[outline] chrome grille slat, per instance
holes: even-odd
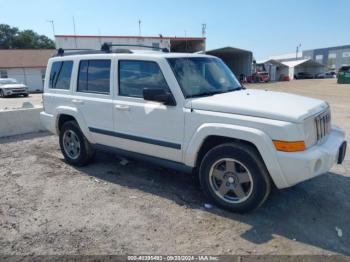
[[[324,112],[315,117],[315,121],[316,131],[317,141],[319,142],[324,139],[323,138],[327,136],[327,135],[330,131],[331,127],[331,118],[330,111],[328,110]]]

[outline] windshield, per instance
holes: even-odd
[[[340,68],[339,71],[339,72],[343,72],[350,71],[350,66],[344,66]]]
[[[234,91],[242,88],[239,82],[229,68],[218,58],[204,57],[193,57],[191,58],[169,58],[167,59],[186,98],[209,95]]]
[[[7,84],[17,84],[17,81],[14,79],[12,79],[8,78],[10,79],[0,79],[0,84],[4,85]]]

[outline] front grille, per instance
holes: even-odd
[[[329,110],[328,110],[324,112],[323,112],[317,116],[315,118],[316,131],[317,139],[318,142],[322,140],[328,134],[329,134],[331,127],[331,115]]]
[[[12,92],[15,93],[20,93],[25,92],[25,89],[13,89]]]

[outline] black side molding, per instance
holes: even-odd
[[[107,130],[99,129],[100,128],[89,127],[89,131],[92,132],[101,134],[111,136],[117,137],[125,139],[132,140],[145,143],[161,146],[171,148],[180,150],[181,148],[181,144],[174,143],[165,141],[157,140],[149,138],[147,138],[121,133],[116,132]]]
[[[129,151],[117,148],[99,144],[94,144],[93,147],[99,150],[105,151],[113,153],[124,156],[128,158],[136,159],[147,162],[170,169],[189,174],[191,174],[193,170],[193,167],[188,166],[182,163],[165,159],[160,158],[146,155]]]

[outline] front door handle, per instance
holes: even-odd
[[[84,101],[82,100],[74,99],[71,101],[75,104],[79,105],[83,105],[84,103]]]
[[[130,111],[130,106],[126,105],[122,105],[118,104],[119,105],[115,105],[115,109],[122,111]]]

